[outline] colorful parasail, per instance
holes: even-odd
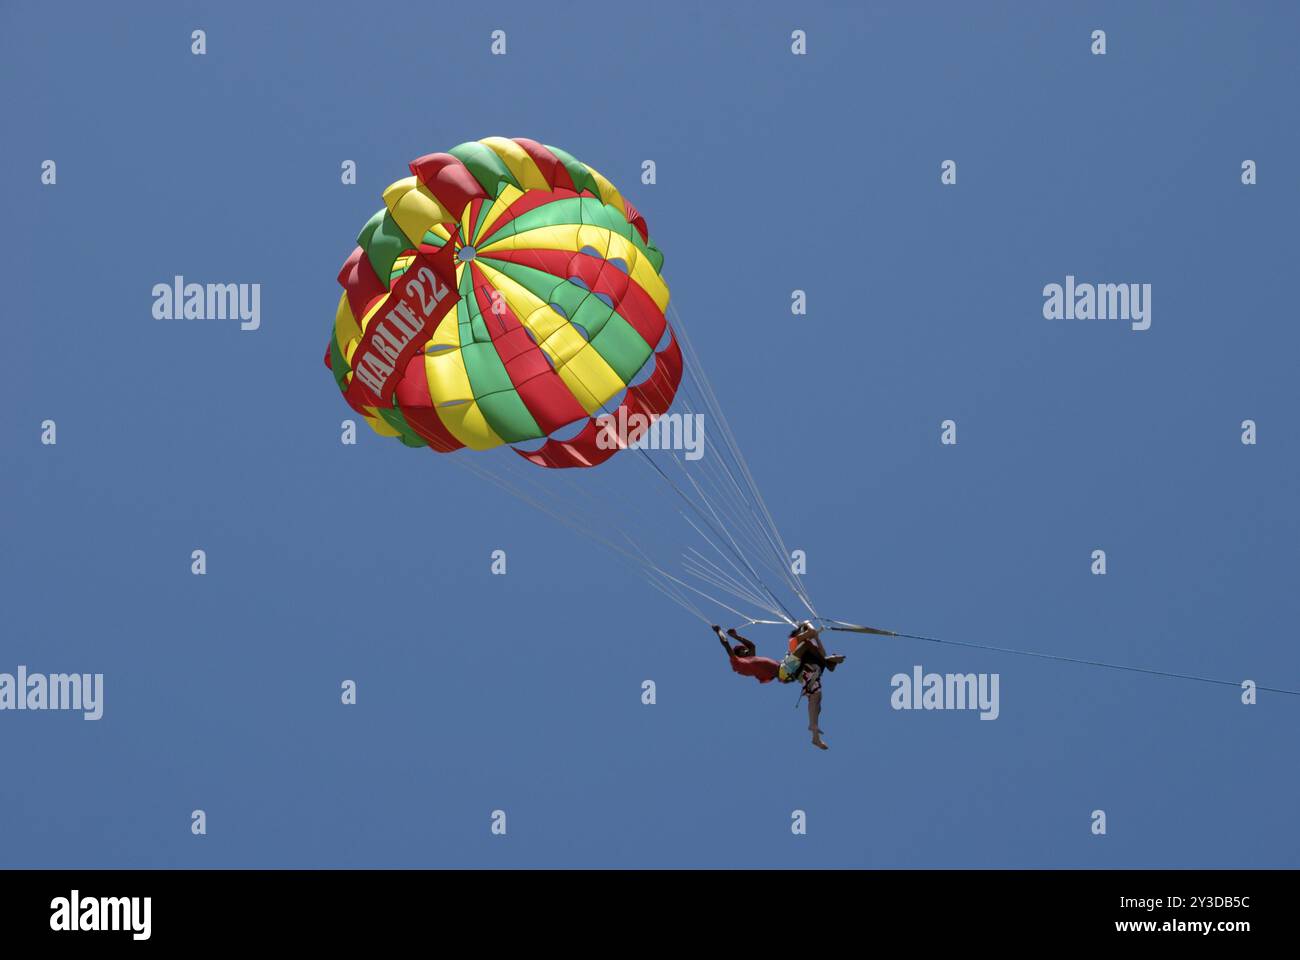
[[[343,290],[325,360],[346,400],[378,433],[442,453],[512,446],[521,456],[543,467],[589,467],[602,463],[620,448],[603,428],[604,418],[635,427],[620,439],[628,444],[672,404],[682,377],[682,353],[664,314],[670,295],[660,272],[663,256],[650,239],[645,219],[604,176],[562,150],[527,139],[492,137],[419,158],[409,165],[412,174],[383,192],[385,206],[366,223],[338,277]]]

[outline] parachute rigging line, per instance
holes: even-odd
[[[705,404],[713,421],[721,428],[728,452],[732,455],[745,478],[751,496],[759,502],[771,528],[771,533],[763,529],[761,524],[757,525],[767,536],[774,549],[779,542],[783,552],[778,554],[776,568],[785,575],[787,583],[815,617],[816,612],[802,587],[788,570],[784,559],[788,554],[764,504],[738,446],[699,361],[676,308],[670,305],[675,323],[674,330],[687,358],[679,387],[685,387],[688,395],[690,383],[699,383],[701,395],[705,396]],[[785,622],[795,624],[795,617],[757,571],[744,551],[720,516],[707,495],[688,473],[686,477],[713,518],[713,523],[701,509],[700,505],[683,492],[653,459],[642,444],[629,444],[659,476],[686,504],[716,536],[730,546],[732,554],[747,568],[754,582],[751,586],[757,586],[779,610],[760,602],[754,605],[775,615],[784,617]],[[520,250],[521,259],[531,260],[540,269],[544,269],[539,252],[532,250]],[[687,521],[709,544],[735,568],[719,545],[706,536],[686,517]],[[723,457],[717,461],[726,472],[743,503],[745,498]],[[588,391],[589,396],[596,396],[597,392],[589,387],[575,369],[569,374]],[[733,608],[692,587],[697,592],[726,609],[744,617]],[[685,474],[685,464],[675,451],[668,450],[669,455]],[[614,416],[608,405],[615,398],[611,397],[600,405],[600,410],[608,416]],[[670,577],[662,569],[655,567],[654,572],[661,576]],[[680,585],[690,587],[682,581],[669,577]],[[667,401],[667,397],[660,393],[659,399]],[[752,506],[745,504],[753,517]],[[627,532],[623,531],[625,538],[632,540]],[[698,610],[692,610],[693,615],[700,616]],[[747,597],[741,597],[749,602],[754,602]],[[650,387],[649,380],[643,386]],[[682,396],[684,402],[689,396]]]
[[[1236,687],[1240,687],[1242,682],[1159,670],[1097,660],[1092,660],[971,642],[951,640],[901,633],[820,618],[822,622],[836,624],[828,628],[835,631],[865,633],[923,641],[938,644],[958,646],[1032,658],[1044,659],[1149,675]],[[1256,685],[1257,690],[1296,696],[1300,696],[1300,690]]]

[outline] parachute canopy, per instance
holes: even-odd
[[[443,453],[510,445],[529,461],[544,467],[588,467],[603,462],[621,447],[602,434],[597,418],[608,415],[622,423],[643,424],[670,408],[682,377],[682,353],[665,316],[670,294],[660,272],[664,257],[651,241],[645,220],[605,177],[560,149],[525,139],[492,137],[419,158],[409,165],[412,175],[391,185],[383,194],[385,206],[366,223],[338,277],[343,288],[325,361],[346,399],[379,433]]]
[[[718,618],[699,607],[704,601],[755,623],[752,611],[793,624],[797,605],[816,615],[773,520],[661,277],[663,256],[653,242],[645,219],[604,176],[560,149],[530,140],[493,137],[421,157],[410,164],[411,175],[383,191],[384,207],[365,224],[338,277],[343,288],[325,361],[347,403],[379,433],[450,455],[445,460],[562,522],[627,561],[655,589],[707,624]],[[621,449],[628,452],[600,470],[541,470],[602,465]]]

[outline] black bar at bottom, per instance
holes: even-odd
[[[1195,939],[1229,947],[1253,936],[1286,937],[1294,923],[1290,903],[1296,872],[1262,870],[1220,871],[629,871],[139,870],[11,870],[0,872],[0,923],[6,945],[34,941],[92,947],[111,941],[204,947],[285,942],[331,947],[442,940],[448,930],[535,949],[561,948],[576,937],[589,948],[635,941],[670,949],[673,936],[752,944],[755,939],[796,946],[813,931],[819,938],[838,927],[867,944],[876,936],[916,938],[927,947],[948,942],[982,946],[1103,941],[1184,944]]]

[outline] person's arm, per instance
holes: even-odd
[[[747,657],[752,657],[756,655],[756,647],[754,643],[748,639],[740,635],[735,628],[728,629],[728,635],[738,641],[738,646],[732,649],[733,655]]]
[[[734,656],[734,653],[730,645],[727,641],[719,625],[711,625],[720,642],[729,656]]]

